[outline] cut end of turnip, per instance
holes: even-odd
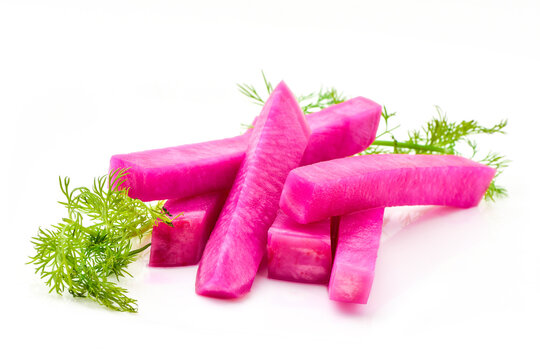
[[[174,218],[172,227],[164,223],[160,223],[153,228],[152,235],[152,243],[150,255],[149,266],[154,267],[168,267],[194,265],[198,263],[204,248],[227,196],[227,191],[223,192],[215,192],[184,199],[169,200],[163,206]]]
[[[307,212],[306,207],[306,199],[313,198],[315,187],[312,182],[307,179],[297,175],[293,170],[288,174],[280,199],[280,209],[284,209],[286,214],[295,221],[301,224],[306,224],[310,222],[308,217],[306,216]]]
[[[366,304],[368,300],[374,276],[375,266],[382,228],[384,208],[363,211],[342,216],[340,220],[338,235],[338,243],[329,283],[329,298],[335,301]]]
[[[331,266],[330,235],[330,220],[305,225],[296,223],[280,211],[268,233],[268,243],[267,247],[268,261],[268,277],[274,279],[310,283],[324,284],[328,283]]]
[[[362,304],[367,304],[373,281],[374,273],[368,270],[357,269],[349,266],[345,269],[338,265],[333,267],[332,275],[329,282],[329,299],[335,301]]]

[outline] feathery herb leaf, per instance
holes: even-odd
[[[161,211],[163,201],[153,206],[146,204],[139,200],[128,197],[128,189],[120,189],[128,170],[123,169],[95,179],[92,188],[78,187],[72,190],[69,188],[70,178],[59,178],[60,187],[66,201],[59,201],[67,210],[67,217],[49,229],[39,229],[33,240],[35,255],[31,256],[29,263],[33,263],[41,277],[50,289],[61,295],[67,290],[73,297],[87,297],[108,308],[119,311],[137,312],[136,301],[126,295],[128,291],[109,279],[118,280],[122,277],[131,276],[127,270],[128,265],[136,259],[138,254],[148,248],[150,244],[133,251],[132,238],[141,238],[151,230],[154,224],[159,221],[171,224],[171,219]]]
[[[307,114],[324,109],[329,106],[343,102],[347,99],[334,88],[321,88],[318,92],[314,92],[306,95],[297,96],[297,100],[304,113]],[[245,84],[237,84],[239,91],[250,99],[254,103],[258,105],[264,105],[266,98],[270,95],[274,88],[271,82],[267,80],[267,78],[263,71],[261,71],[266,92],[265,97],[261,96],[253,85]]]

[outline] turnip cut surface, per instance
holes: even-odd
[[[156,267],[167,267],[191,265],[197,264],[227,196],[227,192],[215,192],[184,199],[168,200],[163,207],[174,217],[181,215],[173,220],[173,227],[160,223],[153,228],[149,266]]]
[[[331,247],[331,228],[329,219],[309,224],[300,224],[287,217],[283,212],[279,211],[276,219],[268,231],[268,242],[267,246],[268,262],[268,277],[276,279],[309,283],[327,284],[332,264]]]
[[[116,155],[112,156],[110,163],[111,170],[123,168],[128,168],[123,187],[129,187],[129,196],[143,201],[162,200],[183,198],[221,190],[228,190],[232,184],[239,166],[244,157],[249,139],[249,132],[243,135],[231,138],[187,145]]]
[[[376,208],[345,215],[341,217],[338,235],[338,242],[328,288],[329,292],[329,298],[336,301],[366,304],[371,290],[382,228],[384,208]]]
[[[227,139],[131,153],[115,155],[111,158],[110,169],[129,168],[124,186],[130,188],[129,196],[146,201],[171,199],[188,197],[218,190],[227,190],[231,187],[245,154],[249,142],[250,130],[244,135]],[[321,111],[305,116],[312,130],[312,134],[300,164],[307,164],[351,155],[362,151],[370,145],[375,137],[381,113],[381,105],[360,96],[342,103],[331,106]]]
[[[310,130],[294,96],[282,81],[275,89],[265,104],[254,126],[246,154],[223,209],[203,253],[196,280],[196,292],[201,295],[224,298],[240,297],[249,291],[266,248],[267,233],[277,214],[279,199],[287,174],[299,164],[308,141]]]
[[[444,205],[465,208],[476,206],[482,198],[497,170],[462,157],[450,155],[429,155],[377,154],[343,158],[297,168],[290,172],[281,195],[280,206],[283,211],[297,222],[308,223],[365,209],[381,207],[412,205]]]

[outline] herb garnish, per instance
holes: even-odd
[[[139,254],[151,245],[149,244],[133,250],[133,238],[141,238],[149,232],[158,220],[171,225],[171,219],[161,211],[163,201],[153,206],[136,199],[128,198],[128,189],[120,189],[128,170],[123,169],[95,179],[92,188],[80,187],[69,190],[70,178],[59,178],[60,188],[66,200],[58,202],[67,208],[67,217],[49,229],[40,229],[33,241],[35,252],[29,263],[35,264],[36,270],[49,288],[61,295],[67,290],[73,297],[87,297],[111,309],[119,311],[137,312],[136,300],[127,296],[127,291],[114,282],[127,275],[131,276],[126,267],[135,260]]]
[[[348,99],[345,97],[334,88],[321,88],[318,92],[314,92],[304,95],[297,96],[297,100],[304,113],[307,114],[321,110],[331,105],[337,104],[345,101]],[[246,84],[237,84],[239,91],[244,95],[251,99],[253,103],[263,106],[268,95],[270,95],[274,88],[272,84],[267,79],[263,71],[261,71],[267,95],[264,98],[259,94],[254,86]]]

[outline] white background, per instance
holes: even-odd
[[[540,288],[540,237],[538,233],[538,154],[540,83],[540,6],[538,1],[273,1],[263,2],[249,1],[12,1],[0,0],[0,89],[2,222],[0,358],[167,358],[190,359],[198,357],[291,358],[539,358]],[[507,199],[468,210],[436,208],[389,211],[372,294],[368,306],[342,307],[328,300],[325,287],[274,281],[259,275],[248,297],[227,302],[199,297],[194,292],[195,267],[172,269],[149,269],[144,258],[132,268],[134,278],[124,283],[139,302],[139,314],[114,313],[87,302],[51,295],[25,262],[32,251],[30,240],[39,227],[54,223],[63,215],[59,201],[58,176],[70,176],[75,184],[89,184],[93,177],[106,173],[111,154],[227,137],[242,132],[240,124],[249,122],[259,110],[236,91],[236,82],[261,84],[260,69],[276,82],[283,78],[297,95],[316,90],[322,85],[336,87],[349,96],[365,95],[395,111],[404,129],[418,127],[435,113],[434,104],[442,107],[452,120],[475,119],[488,126],[508,117],[508,135],[480,140],[480,149],[497,149],[514,161],[501,179],[510,191]]]

